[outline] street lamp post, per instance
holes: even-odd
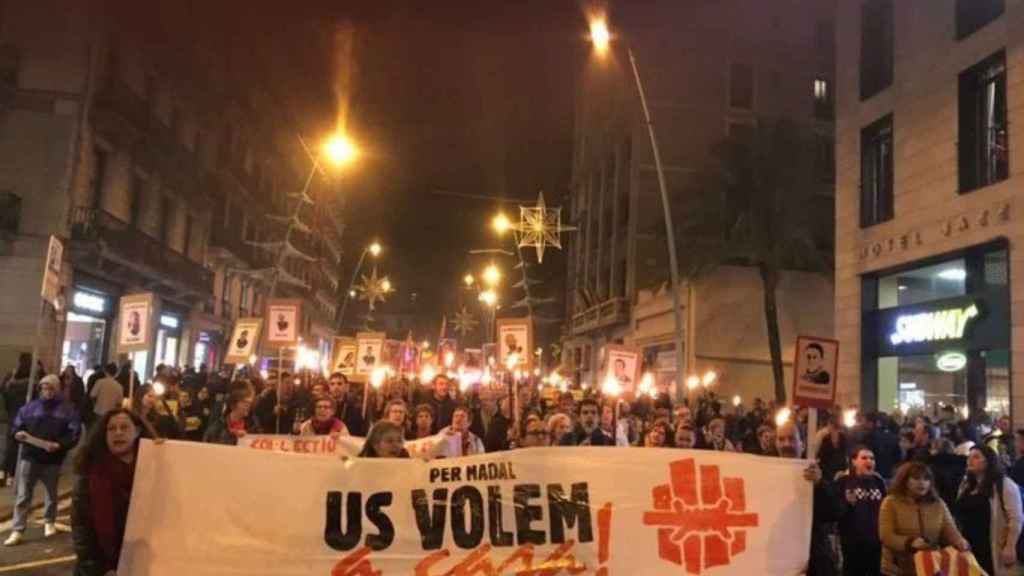
[[[328,139],[324,144],[321,153],[315,155],[313,159],[313,165],[296,202],[290,217],[283,242],[278,252],[275,262],[274,274],[269,291],[270,298],[276,297],[276,291],[287,254],[287,248],[290,242],[292,234],[304,203],[306,202],[307,194],[313,178],[321,166],[321,160],[325,155],[330,163],[339,167],[350,163],[357,156],[357,149],[350,139],[340,133]]]
[[[676,252],[674,226],[671,214],[668,193],[659,148],[644,89],[632,49],[627,46],[627,51],[639,97],[646,127],[649,135],[657,174],[667,239],[674,321],[674,343],[676,362],[676,398],[681,402],[687,395],[680,376],[686,372],[683,344],[684,321],[682,314],[679,290],[680,286],[678,262]],[[603,20],[594,20],[591,24],[591,39],[599,53],[607,50],[611,37],[606,24]]]
[[[381,245],[377,242],[373,242],[362,251],[359,259],[355,267],[348,287],[345,293],[338,319],[338,330],[342,329],[345,312],[350,299],[354,293],[353,287],[358,274],[363,264],[368,253],[375,257],[379,255],[382,249]]]

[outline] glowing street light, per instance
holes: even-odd
[[[686,383],[687,388],[692,391],[699,387],[701,383],[701,379],[697,376],[694,375],[687,378]]]
[[[374,257],[378,256],[382,252],[382,248],[381,244],[377,242],[374,242],[367,247],[367,251]]]
[[[734,407],[739,407],[742,402],[742,400],[740,396],[739,395],[735,395],[732,400],[732,401]]]
[[[328,139],[325,143],[323,148],[325,155],[330,162],[337,166],[342,166],[350,163],[358,156],[358,149],[350,138],[343,134],[336,134]]]
[[[473,275],[471,274],[466,274],[463,279],[463,281],[467,288],[471,287],[475,284],[475,279]]]
[[[355,290],[349,290],[349,297],[353,298],[357,296],[357,294]]]
[[[590,22],[590,39],[598,53],[603,54],[608,51],[611,39],[611,35],[606,22],[603,18],[596,18]]]
[[[485,269],[482,276],[484,281],[487,286],[492,287],[496,286],[501,281],[501,272],[497,266],[493,264],[489,264]]]
[[[385,292],[391,292],[393,287],[389,279],[387,278],[381,279],[380,288]]]
[[[490,307],[494,307],[497,302],[497,294],[492,290],[487,290],[480,293],[479,297],[478,297],[481,302]]]
[[[612,376],[609,376],[604,382],[602,388],[602,392],[606,395],[617,397],[622,393],[622,388],[618,380]]]
[[[702,381],[703,387],[710,387],[717,379],[718,375],[714,370],[710,370],[704,374]]]
[[[499,213],[492,221],[492,226],[496,232],[500,235],[504,234],[514,227],[511,221],[505,213]]]

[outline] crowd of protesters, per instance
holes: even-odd
[[[971,552],[989,575],[1013,574],[1021,528],[1021,496],[1017,487],[1024,479],[1024,430],[1013,433],[1008,420],[964,419],[949,405],[932,414],[898,414],[820,411],[821,428],[808,439],[807,410],[781,408],[757,399],[748,410],[737,402],[726,407],[712,391],[703,390],[680,403],[663,393],[626,400],[587,390],[538,389],[533,385],[477,385],[465,388],[442,374],[425,383],[395,378],[378,388],[352,383],[338,372],[327,378],[306,372],[267,379],[254,372],[236,374],[159,366],[151,382],[140,385],[129,364],[97,366],[84,382],[70,367],[59,375],[43,376],[27,405],[30,360],[25,358],[3,382],[3,398],[13,421],[5,449],[4,478],[16,482],[15,517],[6,545],[21,543],[36,483],[45,487],[44,536],[56,534],[57,483],[63,460],[78,443],[83,430],[88,433],[76,455],[77,480],[73,494],[72,525],[80,574],[108,575],[116,566],[128,509],[139,437],[235,444],[246,434],[345,435],[367,437],[360,457],[409,457],[403,442],[435,435],[460,435],[462,455],[546,446],[624,446],[710,450],[813,460],[804,477],[814,484],[814,512],[809,575],[913,575],[913,552],[947,545]]]

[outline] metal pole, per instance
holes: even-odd
[[[641,79],[632,49],[628,48],[628,54],[638,91],[646,126],[648,130],[657,173],[666,229],[675,330],[674,337],[676,364],[676,395],[677,401],[682,402],[686,395],[685,384],[682,377],[686,372],[683,344],[683,334],[684,328],[679,291],[680,284],[678,264],[676,252],[674,227],[671,215],[669,199],[660,154]]]
[[[368,248],[364,248],[358,261],[355,267],[347,289],[346,290],[344,295],[341,309],[339,313],[338,322],[339,333],[343,327],[344,316],[357,275],[364,261]]]
[[[31,361],[29,383],[26,393],[26,405],[32,401],[32,393],[37,382],[38,374],[37,369],[39,349],[39,340],[41,336],[44,316],[46,311],[46,300],[41,298],[40,306],[36,321],[35,334],[33,340],[33,344],[31,356]],[[13,423],[13,419],[14,415],[10,415]]]

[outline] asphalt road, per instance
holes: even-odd
[[[38,510],[34,515],[25,534],[25,539],[21,545],[12,547],[0,547],[0,576],[66,576],[72,573],[74,562],[74,556],[70,531],[62,531],[48,539],[43,538],[42,511]],[[58,528],[70,527],[70,498],[61,501],[58,510]],[[9,534],[11,521],[0,524],[0,539],[5,540]],[[37,498],[41,498],[41,494],[37,494]]]

